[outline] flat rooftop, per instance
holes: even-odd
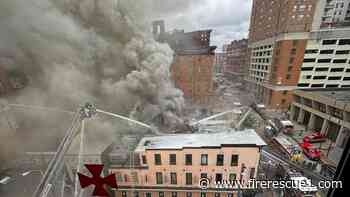
[[[135,151],[140,152],[147,150],[161,150],[159,149],[168,150],[175,150],[187,148],[214,148],[226,146],[248,147],[265,146],[266,144],[254,130],[251,129],[247,130],[237,131],[233,130],[228,131],[213,133],[184,134],[175,134],[167,135],[152,137],[148,137],[142,138],[137,147]]]
[[[321,95],[319,96],[330,98],[330,99],[346,103],[349,103],[350,101],[350,88],[326,88],[328,89],[323,88],[321,89],[306,89],[296,90],[296,93],[300,92],[304,92],[316,94]]]

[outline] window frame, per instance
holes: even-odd
[[[155,165],[162,165],[161,156],[161,154],[157,153],[155,153],[154,156],[154,161]]]
[[[192,154],[185,154],[185,165],[188,166],[192,165]]]
[[[169,154],[169,165],[176,165],[177,161],[177,155],[175,154]]]
[[[201,165],[203,166],[207,166],[208,164],[208,154],[201,154]],[[205,158],[205,162],[203,162],[203,158]]]

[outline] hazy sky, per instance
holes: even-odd
[[[252,0],[153,0],[155,13],[154,14],[154,19],[164,19],[166,24],[166,30],[168,31],[175,28],[179,29],[183,29],[187,32],[188,31],[203,29],[213,29],[212,38],[212,45],[217,45],[219,50],[221,50],[223,44],[235,39],[246,38],[248,34],[249,22],[250,17]]]

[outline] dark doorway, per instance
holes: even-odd
[[[217,173],[216,176],[215,181],[218,182],[222,182],[223,175],[219,173]]]
[[[327,133],[327,138],[328,138],[333,142],[335,142],[337,138],[340,128],[340,126],[332,122],[331,123],[330,121],[329,126]]]
[[[306,111],[305,110],[305,114],[304,119],[302,124],[306,126],[308,125],[310,119],[311,113]]]
[[[314,130],[318,132],[320,132],[322,130],[323,122],[324,122],[323,118],[319,117],[320,116],[315,115],[315,119]]]

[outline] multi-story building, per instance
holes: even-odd
[[[215,56],[215,46],[210,46],[210,38],[211,30],[204,30],[185,33],[183,30],[176,30],[171,33],[165,33],[164,22],[160,21],[155,21],[153,24],[153,33],[156,39],[161,42],[167,42],[174,51],[175,53],[173,63],[171,66],[171,71],[172,77],[176,86],[183,91],[185,97],[191,99],[193,102],[201,104],[207,104],[213,94],[213,68]]]
[[[254,0],[251,17],[250,31],[249,35],[250,63],[249,70],[246,79],[249,83],[248,89],[253,90],[256,96],[257,102],[263,102],[268,108],[287,108],[293,97],[290,91],[297,87],[299,77],[300,67],[303,61],[304,51],[308,37],[308,32],[311,31],[314,12],[316,6],[317,0],[306,0],[302,1],[288,0],[275,1],[267,0]]]
[[[349,56],[350,52],[350,38],[349,34],[345,34],[336,36],[337,31],[333,31],[328,34],[322,35],[321,39],[318,39],[320,32],[311,33],[311,34],[306,47],[304,59],[301,68],[301,72],[299,81],[298,86],[301,88],[335,88],[340,87],[345,88],[350,87],[350,60]],[[338,32],[346,32],[350,33],[350,31],[341,30]]]
[[[248,45],[248,41],[247,39],[244,39],[240,40],[236,40],[227,45],[227,47],[225,51],[225,59],[223,71],[224,73],[233,75],[238,76],[243,76],[247,67],[247,59]]]
[[[320,20],[322,29],[323,28],[334,28],[350,26],[350,0],[328,0],[324,1],[320,1],[319,4],[320,8],[319,9],[321,16]]]
[[[138,159],[124,165],[110,165],[110,173],[115,173],[117,178],[118,187],[115,191],[115,196],[130,197],[218,197],[231,197],[236,196],[236,190],[230,190],[217,189],[211,185],[206,190],[202,190],[199,186],[199,182],[201,178],[206,178],[212,181],[233,181],[238,180],[243,182],[256,177],[260,156],[261,147],[266,145],[264,141],[252,130],[236,131],[231,130],[217,133],[168,135],[164,136],[146,137],[141,140],[133,153]]]
[[[297,90],[294,91],[294,101],[291,106],[290,113],[290,118],[305,126],[312,131],[318,131],[327,136],[327,138],[333,142],[334,146],[323,148],[329,148],[329,153],[328,157],[336,163],[338,163],[342,152],[350,136],[350,89],[339,89],[329,88],[327,89],[319,89]]]

